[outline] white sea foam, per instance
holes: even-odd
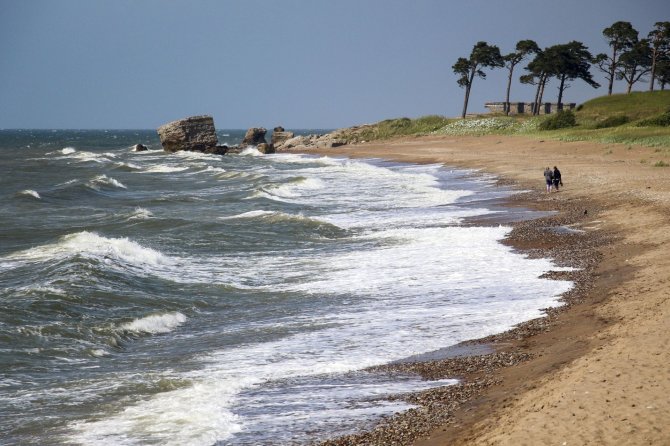
[[[341,214],[361,209],[381,209],[394,210],[402,208],[415,208],[453,204],[459,199],[472,194],[470,190],[447,190],[442,187],[436,174],[440,170],[440,165],[430,165],[407,169],[373,164],[368,161],[357,161],[330,158],[326,160],[318,159],[311,162],[321,161],[325,163],[314,168],[302,168],[299,174],[306,179],[302,182],[289,183],[260,190],[253,196],[266,198],[281,202],[322,206],[331,204],[339,206]],[[277,155],[278,160],[283,159]]]
[[[15,290],[22,293],[29,294],[45,294],[45,293],[58,295],[61,296],[65,296],[67,295],[66,291],[61,288],[48,285],[32,285],[16,288]]]
[[[198,160],[221,161],[221,155],[209,154],[200,152],[192,151],[185,151],[183,150],[175,152],[170,156],[175,156],[179,158],[183,158],[189,160]]]
[[[129,220],[146,220],[152,218],[153,216],[152,212],[146,209],[139,207],[138,207],[126,218]]]
[[[301,154],[281,153],[279,154],[273,154],[268,156],[269,158],[278,163],[301,164],[313,164],[325,166],[340,166],[345,158],[334,158],[326,156],[314,157],[316,156]]]
[[[264,156],[264,154],[260,152],[257,148],[253,147],[247,147],[239,153],[239,156],[256,156],[254,157],[260,156]]]
[[[131,170],[142,170],[142,167],[136,164],[128,162],[118,162],[114,164],[116,165],[115,166],[120,169]]]
[[[224,220],[253,219],[257,219],[265,221],[269,223],[286,222],[294,221],[298,222],[329,223],[314,217],[309,217],[302,214],[293,214],[275,211],[256,210],[230,216],[219,217],[219,219]]]
[[[41,197],[37,191],[30,189],[25,189],[27,190],[20,191],[18,194],[18,195],[29,196],[33,197],[37,199],[41,199]]]
[[[160,165],[157,165],[146,169],[143,173],[167,173],[184,171],[190,168],[187,166]]]
[[[95,190],[100,190],[100,187],[111,186],[117,188],[127,189],[127,187],[117,180],[104,174],[103,175],[99,175],[90,180],[86,185]]]
[[[208,165],[206,169],[203,171],[200,172],[215,173],[222,173],[226,172],[226,169],[218,167],[213,167],[215,166]]]
[[[181,325],[188,319],[185,315],[179,312],[172,313],[156,314],[131,321],[131,322],[120,325],[121,330],[139,333],[147,333],[151,334],[168,333]]]
[[[225,220],[242,219],[251,219],[264,216],[271,215],[275,215],[275,211],[256,210],[243,213],[230,216],[219,217],[219,219]]]
[[[101,357],[108,356],[109,354],[106,350],[102,349],[90,349],[89,352],[90,355],[94,357]]]
[[[81,256],[98,260],[108,264],[116,262],[141,268],[148,267],[160,267],[166,265],[171,265],[175,263],[173,259],[156,250],[144,247],[126,238],[107,238],[91,232],[84,231],[61,237],[58,241],[48,244],[13,253],[0,259],[0,264],[7,263],[11,264],[15,262],[24,263],[38,263],[55,260],[60,260],[76,256]]]
[[[127,407],[124,411],[111,417],[89,422],[79,422],[71,424],[74,433],[71,437],[72,441],[82,444],[111,445],[135,445],[145,443],[156,443],[168,446],[197,445],[211,445],[230,437],[242,429],[238,416],[225,409],[232,399],[246,383],[241,382],[236,385],[227,382],[214,388],[197,384],[182,390],[162,393],[139,405]],[[213,401],[212,393],[217,395],[218,401]],[[249,385],[254,381],[248,378]]]
[[[58,184],[54,187],[58,187],[69,186],[69,185],[78,183],[79,180],[75,179],[70,179],[72,180],[69,180]]]
[[[274,196],[278,196],[284,198],[289,198],[301,196],[308,192],[317,190],[325,187],[324,182],[318,178],[300,178],[298,180],[283,184],[267,188],[266,192]]]
[[[76,149],[72,147],[66,147],[61,150],[62,155],[63,154],[66,155],[71,154],[76,152]]]
[[[87,151],[77,151],[73,149],[73,151],[63,152],[64,156],[61,158],[73,159],[79,162],[93,162],[101,164],[104,163],[110,163],[113,161],[109,158],[115,156],[110,153],[103,153],[105,154],[91,152]]]

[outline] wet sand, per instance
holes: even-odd
[[[471,342],[470,354],[399,363],[377,368],[378,373],[417,373],[429,379],[460,377],[461,384],[398,397],[416,404],[416,408],[383,420],[371,431],[327,441],[323,445],[471,445],[670,444],[670,373],[667,368],[670,357],[670,247],[670,168],[652,166],[659,160],[670,161],[670,150],[625,145],[551,141],[494,135],[477,137],[421,137],[307,152],[421,163],[442,163],[448,166],[475,169],[498,175],[502,183],[527,191],[510,199],[507,206],[557,212],[542,218],[516,223],[507,243],[531,256],[553,257],[560,266],[575,266],[578,271],[548,274],[576,281],[574,289],[562,297],[566,305],[547,311],[547,317],[529,321],[508,332]],[[543,168],[556,165],[562,170],[564,186],[559,193],[544,193]]]

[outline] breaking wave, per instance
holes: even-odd
[[[83,231],[61,237],[57,242],[40,246],[17,252],[3,258],[5,260],[31,263],[65,259],[77,256],[96,259],[107,263],[115,261],[138,266],[156,266],[173,264],[174,260],[156,250],[142,246],[126,238],[107,238],[92,232]]]
[[[168,333],[181,325],[188,319],[185,315],[179,312],[173,312],[175,313],[156,314],[133,320],[133,321],[120,325],[120,329],[127,331],[138,333],[158,334],[163,333]]]
[[[87,183],[87,186],[94,190],[99,191],[101,187],[107,187],[112,186],[110,187],[126,189],[128,188],[123,184],[117,180],[104,174],[95,177]]]
[[[29,189],[27,189],[17,193],[17,195],[22,196],[29,196],[33,197],[37,199],[41,199],[41,197],[37,191]]]

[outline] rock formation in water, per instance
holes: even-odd
[[[283,127],[279,126],[273,129],[271,140],[271,144],[274,148],[282,146],[286,141],[290,139],[295,137],[294,133],[289,131],[287,132]]]
[[[252,146],[258,147],[261,144],[267,144],[265,137],[267,130],[264,128],[249,128],[246,133],[243,140],[240,145],[240,147],[244,148]]]
[[[274,147],[270,144],[265,143],[261,143],[256,146],[256,147],[258,151],[264,154],[268,154],[275,153]]]
[[[341,131],[318,135],[318,134],[295,136],[293,132],[287,132],[282,126],[274,127],[270,145],[265,138],[267,130],[261,127],[255,127],[248,129],[242,142],[235,146],[218,145],[213,119],[211,116],[194,116],[171,122],[158,128],[158,132],[163,149],[168,152],[174,152],[183,150],[217,154],[238,153],[249,147],[254,147],[264,154],[273,153],[277,151],[320,149],[337,147],[347,144],[347,139]],[[141,150],[140,145],[136,145],[135,150]]]
[[[137,152],[144,151],[148,151],[148,147],[142,144],[135,144],[132,149],[132,151]]]
[[[309,135],[301,135],[292,137],[283,141],[274,146],[277,152],[292,150],[306,150],[318,148],[332,148],[341,146],[347,143],[345,139],[338,138],[337,133],[331,133],[320,135],[315,134]]]
[[[213,118],[210,116],[195,116],[171,122],[162,126],[157,129],[163,149],[168,152],[185,151],[196,151],[210,153],[220,153],[221,149],[217,147],[218,141],[216,136]]]

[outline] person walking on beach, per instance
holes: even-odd
[[[553,184],[556,191],[560,190],[559,189],[559,183],[561,187],[563,185],[561,177],[561,173],[558,168],[554,165],[553,174]]]
[[[552,170],[548,167],[544,170],[544,174],[546,185],[546,192],[550,193],[552,188],[553,180],[553,174]]]

